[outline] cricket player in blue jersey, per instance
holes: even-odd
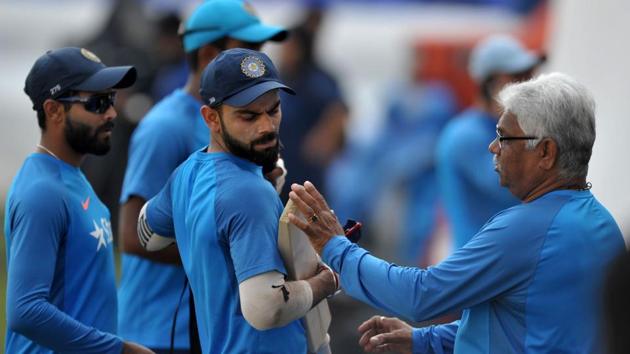
[[[542,59],[540,55],[527,49],[516,39],[506,35],[500,34],[491,36],[481,41],[474,47],[470,56],[469,67],[470,75],[478,85],[478,93],[475,104],[450,120],[440,135],[435,155],[438,186],[452,234],[454,250],[461,247],[497,212],[518,204],[518,199],[497,183],[491,154],[487,152],[488,142],[494,138],[496,125],[501,113],[501,108],[495,98],[497,93],[508,84],[530,79]]]
[[[149,250],[162,248],[176,241],[196,302],[196,314],[203,353],[306,353],[307,347],[304,329],[299,319],[310,309],[337,289],[336,275],[331,271],[321,271],[309,279],[298,281],[285,281],[286,272],[277,247],[278,222],[283,206],[273,186],[263,178],[262,168],[276,164],[280,143],[278,133],[281,121],[280,89],[292,94],[292,90],[280,81],[276,68],[266,54],[246,49],[230,49],[223,52],[208,65],[202,76],[201,93],[204,104],[200,111],[211,135],[210,145],[198,150],[176,169],[162,190],[142,208],[138,223],[138,233],[141,243]]]
[[[24,90],[30,98],[37,113],[41,136],[36,152],[28,156],[14,179],[6,200],[5,229],[8,265],[6,353],[54,353],[147,354],[153,352],[143,347],[123,340],[115,335],[117,306],[113,253],[113,241],[109,211],[98,198],[78,167],[86,154],[103,155],[110,149],[110,140],[116,114],[113,105],[117,89],[131,86],[136,81],[136,70],[132,67],[106,67],[95,54],[80,48],[63,48],[47,52],[36,61],[27,77]]]
[[[214,0],[200,4],[182,26],[182,43],[188,59],[190,71],[186,86],[173,92],[158,103],[142,120],[132,135],[129,151],[129,158],[121,195],[120,230],[119,235],[122,247],[122,277],[119,289],[119,333],[124,337],[147,346],[159,353],[169,353],[172,339],[175,354],[189,352],[191,345],[189,338],[190,313],[188,292],[184,291],[179,310],[180,297],[186,280],[177,247],[170,247],[159,252],[148,252],[140,245],[136,231],[137,220],[142,205],[161,189],[177,166],[187,159],[189,155],[208,144],[210,133],[200,114],[202,103],[199,89],[203,68],[223,50],[236,47],[258,49],[268,40],[279,41],[286,37],[287,31],[282,28],[261,23],[244,2],[233,0]],[[174,338],[170,337],[175,312],[177,316]]]
[[[584,87],[564,74],[555,73],[506,87],[499,95],[503,113],[496,127],[496,137],[489,146],[500,181],[521,203],[498,213],[487,222],[469,242],[441,263],[426,269],[397,266],[378,259],[340,235],[341,228],[312,184],[293,185],[290,195],[305,215],[315,215],[316,222],[306,223],[292,216],[290,220],[307,233],[316,249],[333,269],[340,273],[342,288],[353,297],[391,313],[418,321],[428,320],[448,313],[463,310],[462,319],[449,324],[414,329],[397,319],[376,316],[359,326],[361,344],[366,351],[377,352],[394,350],[406,353],[594,353],[602,351],[600,294],[607,266],[625,248],[621,233],[613,217],[593,196],[586,178],[595,135],[595,101]]]

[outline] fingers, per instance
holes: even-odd
[[[305,190],[307,191],[317,204],[317,205],[320,209],[321,210],[330,210],[327,203],[324,198],[310,181],[305,181],[304,186]]]
[[[359,341],[359,345],[364,346],[368,345],[371,338],[376,335],[383,332],[381,323],[384,318],[383,316],[373,316],[368,320],[362,323],[358,328],[359,333],[363,333]]]
[[[359,341],[359,345],[367,352],[377,352],[396,351],[410,354],[412,346],[412,327],[397,318],[380,316],[374,316],[362,323],[357,329],[361,334]]]
[[[318,213],[323,211],[327,211],[330,209],[322,209],[318,202],[315,199],[305,188],[304,186],[297,184],[292,184],[291,187],[292,192],[294,192],[314,213]]]
[[[378,334],[370,338],[370,344],[375,346],[379,346],[387,344],[404,344],[408,341],[402,330],[397,330],[395,331],[386,333]]]
[[[403,330],[397,330],[395,331],[376,335],[370,338],[369,343],[363,346],[366,351],[375,352],[389,351],[406,352],[404,353],[411,352],[412,344],[411,335],[409,335]]]
[[[296,226],[301,230],[305,232],[308,226],[308,224],[299,217],[296,215],[292,213],[290,213],[288,214],[289,220],[290,222]]]
[[[302,187],[296,188],[294,183],[291,187],[292,191],[289,193],[289,197],[304,216],[309,217],[315,213],[313,209],[303,198],[302,195],[306,193]],[[296,189],[298,189],[301,188],[301,192],[296,192]]]
[[[381,320],[381,325],[390,330],[397,329],[411,329],[411,326],[399,319],[394,317],[383,317]]]
[[[365,321],[358,327],[358,331],[361,333],[366,331],[372,328],[376,328],[377,327],[376,325],[377,321],[381,316],[374,316],[372,317],[366,321]]]

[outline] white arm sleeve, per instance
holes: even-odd
[[[140,243],[147,251],[158,251],[163,249],[175,242],[175,239],[173,238],[161,236],[153,232],[149,226],[146,219],[146,209],[148,205],[148,202],[143,205],[138,218],[137,228],[137,232]]]
[[[294,320],[301,318],[312,308],[313,294],[310,285],[305,280],[285,282],[283,274],[275,271],[271,271],[254,276],[240,283],[239,288],[242,313],[250,325],[259,330],[265,330],[283,326]]]

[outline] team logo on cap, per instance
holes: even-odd
[[[248,77],[252,78],[256,78],[260,77],[264,75],[266,70],[265,65],[260,58],[253,56],[246,56],[241,62],[241,71]]]
[[[80,52],[85,58],[94,62],[100,63],[101,62],[100,58],[90,51],[84,48],[81,48]]]

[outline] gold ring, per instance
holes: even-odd
[[[311,223],[315,223],[318,222],[319,219],[316,213],[313,213],[309,218],[309,222]]]

